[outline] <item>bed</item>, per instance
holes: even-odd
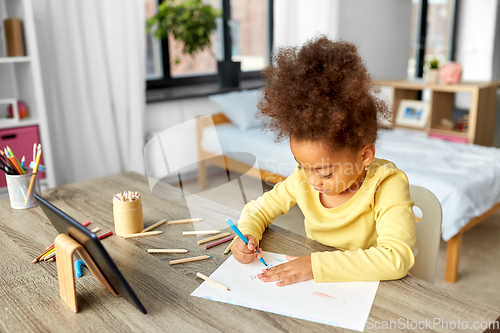
[[[422,186],[432,191],[440,201],[443,210],[442,239],[447,242],[447,251],[445,280],[452,283],[457,281],[461,244],[463,233],[476,225],[500,209],[500,149],[475,145],[469,145],[439,140],[411,131],[399,129],[382,130],[376,145],[376,157],[392,161],[407,174],[411,184]],[[197,119],[198,148],[199,160],[198,178],[200,189],[206,186],[206,173],[205,169],[208,164],[224,168],[272,183],[280,182],[293,172],[296,163],[287,143],[275,144],[272,133],[264,133],[257,127],[242,129],[234,125],[223,113]],[[220,154],[221,149],[224,157],[217,158]]]

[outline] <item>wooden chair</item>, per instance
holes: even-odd
[[[442,212],[441,206],[438,200],[432,192],[422,187],[414,185],[410,185],[410,195],[416,207],[420,208],[422,215],[421,219],[417,218],[416,229],[416,242],[414,254],[415,256],[415,264],[410,271],[410,274],[433,284],[434,282],[441,236]]]

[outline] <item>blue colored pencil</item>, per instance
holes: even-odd
[[[246,238],[237,227],[231,220],[230,218],[227,218],[226,221],[233,230],[238,236],[241,239],[248,245],[249,242],[248,241]],[[266,267],[268,266],[267,264],[262,257],[259,259]],[[257,249],[255,249],[255,252],[258,253]]]

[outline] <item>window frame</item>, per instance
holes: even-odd
[[[168,38],[160,40],[161,47],[163,72],[163,78],[157,79],[146,80],[146,90],[160,89],[164,88],[212,83],[216,83],[218,74],[200,75],[195,75],[186,77],[174,78],[171,77],[170,61]],[[272,58],[271,52],[273,45],[273,38],[274,22],[273,18],[274,6],[274,0],[266,0],[266,17],[268,37],[266,52],[270,63]],[[254,71],[240,72],[240,78],[241,80],[262,78],[261,70]],[[232,46],[227,44],[231,42],[229,38],[224,38],[224,49]],[[223,10],[225,15],[224,6],[230,6],[230,0],[222,0]],[[158,0],[158,6],[163,0]]]
[[[415,68],[416,78],[422,78],[425,64],[424,60],[426,48],[427,24],[428,0],[419,0],[418,8],[419,12],[417,18],[418,22],[417,35],[417,44],[419,45],[415,57]],[[452,9],[450,27],[450,31],[451,35],[449,40],[448,57],[450,61],[456,61],[456,47],[457,25],[459,10],[460,0],[451,0],[452,4],[451,5]]]

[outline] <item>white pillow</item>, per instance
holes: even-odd
[[[230,121],[241,130],[245,130],[251,128],[260,126],[260,123],[255,116],[257,112],[257,105],[260,95],[260,90],[256,89],[257,90],[248,90],[236,91],[228,93],[213,95],[208,96],[208,99],[215,104]]]

